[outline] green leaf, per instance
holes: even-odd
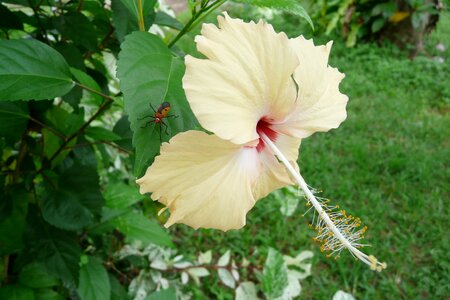
[[[23,237],[22,237],[26,224],[26,217],[28,208],[29,196],[25,191],[23,186],[10,190],[2,194],[0,205],[1,205],[0,210],[1,215],[0,220],[0,257],[17,251],[23,248]]]
[[[117,279],[117,278],[109,274],[109,277],[111,289],[111,299],[109,300],[126,300],[130,299],[130,298],[127,292]]]
[[[128,9],[130,13],[134,16],[135,20],[138,20],[139,15],[138,6],[138,1],[140,0],[121,0],[122,4]],[[142,4],[142,12],[143,16],[147,16],[153,9],[156,3],[156,0],[141,0]]]
[[[378,18],[372,23],[371,28],[372,33],[375,33],[381,30],[381,29],[384,25],[385,24],[387,19],[380,17],[382,18]]]
[[[103,195],[105,199],[105,206],[112,208],[124,208],[128,207],[141,200],[142,200],[143,196],[139,193],[137,188],[134,186],[128,185],[122,182],[111,182],[106,185]]]
[[[277,251],[269,247],[269,252],[265,264],[263,272],[262,285],[262,289],[267,297],[269,299],[273,299],[281,296],[286,288],[288,287],[288,277],[287,268],[282,255]]]
[[[48,121],[52,124],[54,129],[66,135],[72,134],[78,130],[82,125],[84,121],[84,110],[77,114],[75,113],[70,113],[62,108],[57,106],[53,106],[45,112],[45,116]]]
[[[8,8],[1,4],[0,5],[0,28],[9,29],[23,29],[23,25],[19,17],[8,9]]]
[[[116,144],[125,149],[131,151],[133,150],[132,143],[133,132],[132,132],[130,128],[130,124],[127,116],[122,116],[122,117],[115,125],[113,129],[113,132],[120,136],[121,140],[116,141]]]
[[[115,28],[115,34],[120,42],[124,41],[125,36],[134,31],[138,31],[139,29],[138,23],[136,18],[122,2],[122,0],[111,0],[112,18],[112,22]],[[153,23],[155,18],[155,14],[153,10],[150,10],[144,17],[144,23],[147,31]]]
[[[58,96],[62,96],[69,92],[74,85],[71,79],[70,71],[68,66],[62,55],[52,48],[41,42],[34,40],[2,40],[0,43],[0,100],[36,100],[51,99]]]
[[[155,292],[147,296],[144,300],[175,300],[177,299],[176,294],[176,290],[173,288],[169,288],[167,289],[161,290],[157,292]]]
[[[120,139],[122,138],[113,132],[103,127],[89,126],[85,131],[86,135],[96,141],[115,141]]]
[[[183,24],[181,23],[175,18],[162,11],[158,11],[156,14],[155,18],[154,23],[158,25],[165,26],[175,29],[180,30],[183,28]]]
[[[35,299],[33,291],[30,288],[18,285],[9,285],[4,287],[0,288],[0,299],[11,300],[33,300]]]
[[[90,76],[82,71],[79,70],[74,68],[70,68],[71,73],[72,73],[77,81],[82,84],[98,92],[102,93],[102,91],[100,87],[96,81]],[[87,91],[86,92],[90,93],[93,100],[93,104],[97,105],[97,106],[101,105],[103,101],[103,97],[94,93]]]
[[[84,47],[89,50],[93,51],[97,49],[97,37],[96,30],[92,23],[86,16],[79,12],[69,12],[54,19],[53,23],[55,27],[65,39],[72,40],[76,44]]]
[[[35,290],[34,295],[35,293],[35,300],[64,300],[65,298],[61,295],[59,294],[55,291],[51,289],[47,288],[43,289],[41,289]]]
[[[54,47],[55,49],[63,55],[69,65],[70,66],[77,69],[84,71],[85,71],[85,69],[84,60],[82,55],[78,48],[72,43],[62,42],[58,42]]]
[[[355,45],[357,41],[359,29],[361,28],[361,24],[352,24],[350,33],[349,34],[347,38],[346,45],[346,46],[351,48],[351,47],[355,46]]]
[[[100,214],[103,203],[103,199],[100,191],[98,175],[95,166],[89,166],[83,165],[77,162],[70,167],[62,171],[59,175],[59,179],[56,187],[49,185],[47,194],[43,197],[42,212],[44,219],[49,223],[58,228],[69,230],[78,230],[92,224],[96,216]]]
[[[234,2],[245,3],[256,6],[261,7],[269,8],[279,10],[297,15],[305,19],[314,31],[314,26],[312,21],[310,17],[298,0],[233,0]]]
[[[125,109],[129,116],[133,133],[133,144],[136,149],[136,156],[134,170],[135,176],[141,176],[159,151],[161,140],[166,141],[172,136],[179,132],[192,128],[195,124],[195,118],[186,100],[181,80],[184,73],[184,64],[182,60],[173,56],[169,49],[157,36],[144,32],[135,32],[125,38],[119,57],[117,74],[121,83],[121,88],[124,95]],[[168,101],[171,105],[170,115],[178,116],[178,118],[170,118],[163,120],[168,126],[168,135],[162,125],[149,121],[149,126],[144,127],[150,118],[143,120],[138,119],[155,115],[149,104],[157,109],[163,101]]]
[[[258,300],[257,292],[255,284],[252,282],[248,281],[246,282],[242,282],[238,287],[235,292],[235,300]]]
[[[16,140],[22,135],[26,128],[28,123],[29,111],[27,104],[18,100],[17,102],[0,102],[0,136],[6,137],[7,139]]]
[[[78,265],[81,251],[78,243],[78,239],[76,235],[69,232],[57,229],[46,224],[37,214],[39,209],[33,205],[29,210],[29,214],[27,218],[27,229],[25,239],[27,247],[27,252],[26,256],[40,262],[44,265],[48,273],[62,280],[66,283],[75,284],[78,279],[79,266]]]
[[[26,265],[21,271],[19,277],[19,281],[22,285],[27,286],[31,288],[42,288],[55,286],[59,284],[59,280],[55,277],[49,274],[45,268],[41,263],[35,263],[37,262]]]
[[[110,283],[106,269],[103,266],[100,260],[94,257],[89,257],[87,264],[82,265],[80,269],[79,284],[77,289],[81,299],[87,300],[110,299],[111,289]]]
[[[154,221],[147,218],[141,214],[133,212],[120,216],[111,221],[114,226],[126,236],[128,241],[132,241],[137,240],[142,242],[145,244],[152,243],[163,246],[173,246],[171,238],[167,231]]]

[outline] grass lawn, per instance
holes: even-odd
[[[293,217],[286,218],[281,215],[278,202],[272,197],[259,201],[248,217],[248,225],[242,230],[225,233],[209,230],[194,231],[182,225],[172,227],[179,249],[193,254],[212,249],[217,257],[230,248],[237,259],[244,257],[262,265],[264,256],[253,254],[256,249],[263,255],[270,246],[285,254],[295,255],[302,250],[312,250],[315,254],[313,262],[313,275],[302,282],[302,299],[329,299],[339,289],[352,293],[358,299],[446,299],[450,293],[449,288],[449,180],[450,90],[450,14],[443,15],[438,31],[431,36],[429,53],[436,56],[435,43],[442,41],[448,49],[441,56],[445,58],[445,63],[438,63],[428,56],[422,56],[410,61],[405,53],[391,46],[380,48],[375,45],[360,45],[351,49],[344,48],[343,42],[336,41],[332,51],[330,64],[347,74],[340,89],[349,96],[348,118],[337,130],[313,135],[302,142],[299,164],[306,181],[311,185],[322,190],[325,197],[329,197],[353,215],[360,217],[369,228],[365,241],[373,246],[365,250],[388,264],[388,269],[380,273],[373,272],[346,252],[337,260],[327,258],[320,251],[320,246],[310,240],[316,233],[307,226],[311,216],[301,217],[306,208],[301,204]],[[203,281],[202,292],[198,291],[198,297],[232,299],[233,291],[218,283],[213,277]],[[290,36],[299,35],[292,26],[278,22],[276,30],[286,30]]]

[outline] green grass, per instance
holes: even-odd
[[[329,197],[352,214],[361,218],[369,228],[365,241],[373,246],[365,250],[388,264],[388,269],[380,273],[373,272],[346,252],[337,260],[326,258],[311,240],[316,233],[307,227],[309,217],[303,218],[304,206],[299,207],[294,217],[286,218],[280,214],[278,202],[269,197],[258,202],[248,216],[248,224],[243,230],[226,233],[209,230],[191,230],[182,225],[175,225],[174,231],[179,249],[193,254],[212,249],[217,257],[230,248],[236,257],[245,257],[262,262],[263,255],[254,255],[255,249],[264,254],[268,247],[274,247],[284,254],[294,254],[307,249],[314,251],[313,275],[302,282],[302,299],[329,299],[339,289],[352,293],[358,299],[446,299],[449,294],[449,242],[448,237],[449,161],[450,157],[448,141],[450,134],[450,49],[441,55],[447,60],[442,65],[425,56],[410,60],[405,53],[391,46],[380,48],[374,45],[360,45],[352,49],[345,48],[342,42],[336,40],[329,63],[347,74],[340,89],[349,96],[348,118],[337,130],[313,135],[302,142],[299,164],[305,178],[309,184],[323,190],[323,195]],[[207,279],[203,285],[203,297],[233,299],[233,291],[222,286],[213,279]],[[450,16],[444,14],[438,31],[431,36],[430,45],[440,41],[450,48]],[[291,37],[297,35],[293,26],[277,21],[277,30],[286,30]],[[430,46],[429,53],[436,55],[434,48]]]

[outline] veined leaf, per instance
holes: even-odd
[[[111,183],[107,184],[103,193],[105,200],[105,206],[112,208],[124,208],[128,207],[137,202],[143,199],[143,197],[138,191],[135,186],[128,185],[122,182],[117,183],[112,181]]]
[[[89,257],[87,263],[81,266],[80,270],[79,279],[78,292],[82,300],[91,300],[106,299],[110,299],[111,292],[111,288],[110,283],[106,269],[102,265],[101,261],[94,257]]]
[[[51,99],[58,96],[62,96],[69,92],[74,85],[72,81],[70,71],[68,66],[62,55],[54,49],[43,43],[35,40],[2,40],[0,43],[0,100],[36,100]]]
[[[75,284],[78,280],[80,249],[76,235],[69,232],[60,230],[50,226],[37,215],[38,208],[30,205],[27,221],[27,228],[25,236],[27,255],[30,259],[34,259],[42,263],[45,267],[48,273],[61,279],[66,283]]]
[[[92,23],[86,16],[79,12],[70,12],[63,15],[57,17],[52,21],[55,27],[65,39],[70,39],[76,44],[84,47],[92,51],[96,50],[97,46],[97,37],[96,30]]]
[[[288,286],[288,274],[286,265],[281,254],[277,251],[271,248],[270,249],[265,264],[263,272],[262,288],[267,298],[272,299],[279,297],[283,295],[284,291]]]
[[[93,223],[95,215],[100,215],[103,199],[99,189],[99,180],[95,166],[86,166],[79,163],[76,163],[62,172],[59,177],[58,184],[58,188],[53,188],[49,185],[49,193],[43,198],[42,213],[45,220],[54,226],[62,229],[71,230],[78,230]]]
[[[168,48],[159,37],[146,32],[134,32],[127,37],[122,45],[122,50],[119,55],[118,68],[118,74],[121,84],[121,88],[124,95],[125,109],[128,114],[133,132],[133,144],[136,149],[136,155],[134,171],[135,176],[141,176],[159,150],[161,141],[166,141],[172,136],[179,132],[192,128],[195,124],[195,118],[186,100],[181,80],[184,73],[184,64],[182,60],[173,56]],[[165,101],[171,103],[171,110],[169,115],[178,116],[164,119],[165,124],[167,124],[167,135],[165,126],[151,121],[154,114],[150,104],[156,109]]]
[[[26,265],[21,271],[19,278],[19,282],[24,285],[33,288],[43,288],[55,286],[59,284],[59,280],[55,277],[49,274],[48,273],[43,265],[37,262]]]
[[[26,128],[28,121],[29,110],[27,104],[18,100],[17,102],[0,102],[0,136],[12,139],[17,139],[22,135]]]
[[[165,229],[162,228],[159,224],[154,221],[149,219],[142,215],[134,212],[130,212],[130,213],[120,216],[111,221],[118,229],[120,231],[126,236],[128,241],[138,240],[145,244],[152,243],[163,246],[172,246],[172,241],[170,236]]]

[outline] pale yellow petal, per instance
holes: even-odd
[[[258,158],[258,154],[255,148],[241,147],[212,135],[197,131],[190,131],[176,135],[161,147],[161,154],[149,168],[144,176],[136,181],[140,186],[140,193],[152,193],[151,198],[159,201],[168,207],[170,211],[170,217],[166,225],[169,226],[174,223],[183,223],[195,228],[212,228],[224,230],[239,229],[245,225],[247,212],[253,207],[255,200],[252,194],[252,189],[261,171],[262,165]]]
[[[276,33],[271,25],[264,22],[254,23],[246,23],[238,19],[232,19],[226,13],[224,17],[218,16],[219,26],[204,24],[202,30],[202,35],[196,37],[198,50],[205,55],[208,59],[199,59],[189,56],[185,57],[186,71],[183,81],[183,86],[188,100],[194,113],[204,128],[215,133],[219,137],[237,144],[243,144],[257,140],[256,124],[263,116],[275,123],[284,120],[295,104],[296,92],[295,84],[291,76],[298,64],[298,59],[285,33]]]
[[[294,181],[290,177],[284,165],[278,161],[271,151],[266,146],[260,154],[260,158],[263,165],[263,171],[261,175],[258,179],[253,189],[253,193],[256,200],[257,200],[266,196],[273,191],[288,185],[294,184]],[[284,135],[278,135],[276,141],[274,142],[277,147],[286,157],[297,170],[298,168],[297,161],[301,139],[291,137]]]
[[[315,46],[311,40],[306,40],[302,36],[290,40],[292,48],[295,50],[299,59],[299,65],[295,71],[294,76],[299,88],[296,108],[282,124],[274,126],[275,130],[294,136],[302,138],[309,136],[315,132],[319,132],[327,131],[333,128],[337,128],[346,118],[346,105],[349,98],[339,91],[339,85],[341,81],[345,76],[336,69],[328,66],[328,58],[331,48],[331,42],[324,46]]]

